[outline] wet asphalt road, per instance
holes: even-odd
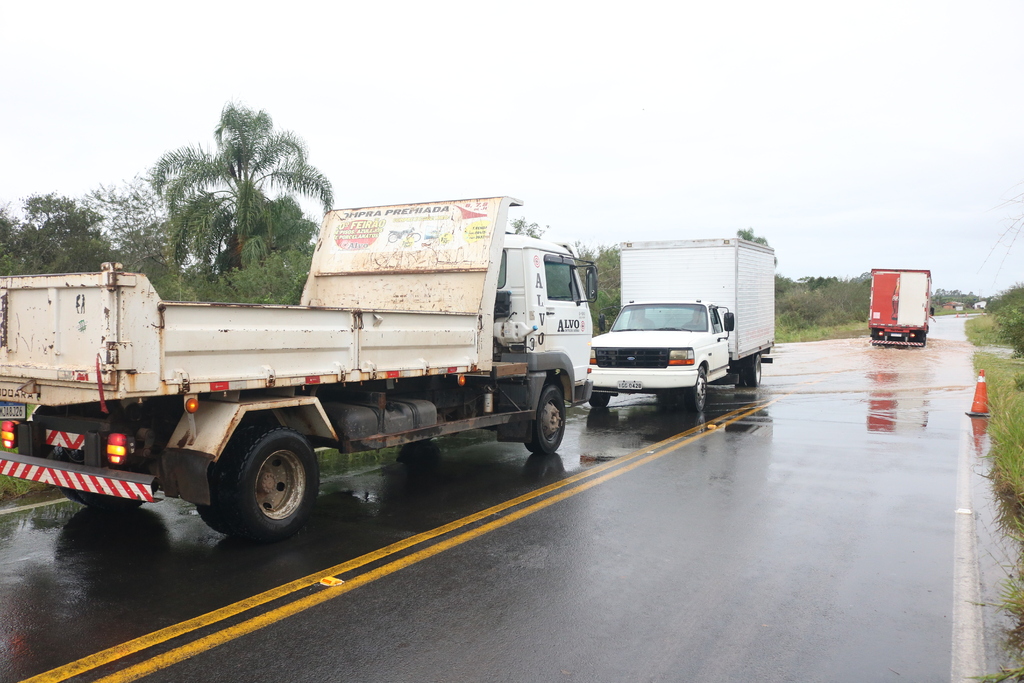
[[[558,458],[528,458],[525,448],[478,433],[443,440],[443,458],[436,467],[408,468],[390,454],[324,462],[325,478],[314,519],[299,536],[271,547],[235,542],[207,529],[189,506],[170,499],[132,514],[112,517],[63,502],[0,515],[0,682],[17,681],[55,669],[52,681],[75,672],[64,666],[126,642],[122,655],[84,661],[75,680],[222,681],[949,681],[952,640],[954,520],[959,434],[975,388],[969,346],[962,339],[962,319],[940,318],[925,350],[871,349],[865,338],[778,346],[759,390],[713,387],[709,408],[701,417],[663,409],[649,396],[616,397],[607,410],[574,409]],[[347,581],[332,588],[315,583],[328,572]],[[270,590],[263,600],[214,613]]]

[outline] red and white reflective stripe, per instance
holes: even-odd
[[[74,450],[82,448],[86,435],[67,432],[51,430],[46,430],[45,440],[47,445],[58,446]]]
[[[913,346],[924,346],[924,343],[920,342],[894,341],[872,340],[872,345],[890,345]]]
[[[124,498],[154,502],[154,498],[148,486],[139,483],[47,467],[32,466],[0,458],[0,474],[7,476],[89,492]]]

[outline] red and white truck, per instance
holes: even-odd
[[[471,429],[493,429],[500,441],[524,442],[533,453],[553,454],[564,434],[566,404],[578,405],[590,399],[588,302],[596,298],[597,274],[593,264],[577,261],[566,246],[505,232],[507,209],[518,201],[501,197],[331,211],[325,217],[300,306],[188,303],[162,301],[144,274],[122,273],[119,264],[107,264],[97,273],[0,277],[0,400],[37,406],[30,419],[5,419],[0,426],[0,443],[12,452],[0,452],[0,474],[54,484],[75,502],[112,511],[171,496],[196,503],[201,518],[218,531],[259,541],[278,541],[296,532],[307,520],[318,494],[319,470],[315,446],[350,452],[408,444]]]
[[[870,303],[869,324],[872,345],[885,346],[924,347],[929,329],[928,319],[933,312],[930,304],[931,284],[931,275],[929,270],[872,269],[871,273],[872,279]]]

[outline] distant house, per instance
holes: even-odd
[[[942,305],[943,310],[953,310],[960,311],[964,310],[964,304],[960,302],[947,302]]]
[[[984,310],[986,307],[987,302],[985,301],[979,301],[974,304],[974,309],[979,310]]]

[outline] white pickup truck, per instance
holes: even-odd
[[[708,383],[736,379],[741,386],[757,387],[761,380],[761,362],[772,362],[767,356],[774,344],[774,251],[769,247],[740,239],[717,239],[622,243],[621,248],[622,308],[608,333],[592,339],[591,361],[594,391],[589,404],[598,408],[607,406],[611,396],[624,393],[648,393],[671,401],[680,397],[688,410],[699,412],[705,409]]]
[[[30,419],[1,422],[0,474],[55,484],[74,502],[117,511],[169,496],[195,503],[201,516],[214,530],[259,541],[276,541],[296,533],[310,515],[318,491],[319,467],[314,447],[325,446],[348,452],[421,442],[440,435],[481,428],[495,430],[499,440],[524,442],[534,453],[554,453],[564,434],[566,403],[581,404],[590,398],[588,347],[590,338],[588,302],[596,296],[596,269],[560,245],[504,232],[508,208],[518,201],[503,197],[331,211],[324,220],[300,306],[163,302],[144,275],[121,272],[119,264],[104,264],[101,273],[0,277],[0,400],[38,405]]]

